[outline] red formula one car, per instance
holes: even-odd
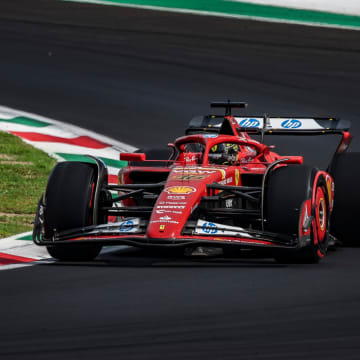
[[[45,195],[40,199],[35,222],[33,238],[36,244],[46,246],[51,256],[61,260],[87,260],[96,257],[103,245],[123,244],[140,247],[196,249],[209,247],[232,251],[236,249],[257,249],[282,262],[317,262],[325,255],[329,244],[335,237],[350,240],[356,229],[356,217],[352,214],[359,199],[358,192],[348,196],[351,187],[357,185],[351,177],[345,175],[359,165],[359,153],[344,154],[351,140],[348,121],[329,118],[298,118],[240,117],[231,115],[232,108],[246,107],[244,103],[226,102],[215,102],[211,106],[225,108],[225,116],[213,115],[198,117],[191,120],[186,136],[176,139],[175,144],[168,144],[172,150],[171,156],[149,160],[145,157],[154,153],[122,153],[119,159],[129,161],[128,166],[120,171],[118,185],[108,185],[107,180],[107,168],[100,159],[93,158],[93,163],[75,162],[63,162],[56,165],[49,177]],[[342,138],[327,171],[303,165],[303,156],[281,156],[263,143],[264,136],[269,134],[303,135],[340,134]],[[334,181],[340,193],[334,209]],[[251,134],[260,136],[260,141],[253,140]],[[334,223],[330,235],[330,219]]]

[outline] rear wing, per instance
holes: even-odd
[[[235,117],[234,119],[237,124],[237,130],[241,132],[243,131],[248,132],[270,134],[302,135],[309,135],[313,134],[318,135],[328,133],[342,133],[349,130],[351,124],[350,121],[330,117],[328,118],[293,117],[266,117]]]
[[[351,125],[351,121],[330,117],[326,118],[306,117],[261,117],[257,116],[239,117],[227,117],[216,115],[194,117],[190,122],[186,130],[186,134],[192,134],[202,132],[212,132],[220,134],[230,134],[229,125],[233,128],[232,134],[236,135],[242,132],[246,132],[254,134],[299,135],[319,135],[332,133],[339,134],[349,130]],[[230,124],[225,123],[230,121]]]
[[[225,108],[225,115],[210,115],[194,117],[190,122],[186,130],[186,134],[205,133],[209,132],[219,134],[241,136],[245,132],[251,134],[257,134],[261,135],[261,143],[264,139],[264,135],[311,135],[340,134],[342,137],[335,154],[339,154],[345,152],[350,144],[352,137],[349,131],[351,125],[350,121],[332,117],[275,117],[266,115],[262,117],[258,116],[251,116],[243,117],[232,114],[232,108],[246,108],[248,104],[240,102],[232,102],[229,100],[225,102],[214,102],[210,104],[214,108]]]
[[[190,134],[202,132],[213,132],[221,134],[237,135],[241,132],[246,132],[264,135],[269,134],[304,135],[310,135],[312,134],[319,135],[327,133],[342,133],[350,129],[351,122],[332,117],[295,117],[291,116],[287,117],[274,117],[266,115],[262,116],[253,116],[241,117],[236,115],[232,115],[232,109],[243,109],[247,107],[247,103],[243,102],[235,102],[229,100],[225,101],[218,101],[210,103],[212,108],[224,108],[226,115],[215,115],[199,116],[192,119],[189,124],[185,134]]]

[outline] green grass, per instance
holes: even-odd
[[[33,214],[29,215],[11,216],[6,216],[4,215],[0,216],[0,238],[4,236],[9,236],[20,233],[26,232],[30,230],[32,230],[32,222],[34,218]]]
[[[49,174],[56,162],[55,159],[25,143],[19,138],[7,133],[0,132],[0,238],[31,230],[32,228],[31,222],[34,217],[38,200],[42,192],[44,192]]]

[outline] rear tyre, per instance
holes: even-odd
[[[309,245],[293,252],[286,251],[282,251],[274,255],[275,260],[280,263],[316,263],[325,255],[328,245],[328,208],[326,193],[326,188],[322,182],[318,180],[314,190],[313,183],[317,170],[307,166],[288,166],[277,169],[270,174],[265,195],[265,204],[266,229],[272,232],[294,236],[298,236],[301,211],[305,200],[312,198],[313,192],[315,190],[315,223],[311,227],[311,237]]]
[[[360,152],[355,152],[353,153],[344,153],[337,156],[336,157],[331,167],[330,173],[334,180],[335,186],[335,192],[334,207],[331,219],[331,233],[344,244],[349,245],[359,245],[358,237],[359,225],[358,215],[360,202],[360,190],[359,186],[360,172]]]
[[[93,222],[92,216],[93,204],[93,199],[97,176],[97,171],[95,166],[89,163],[75,162],[63,162],[57,164],[54,168],[49,177],[45,197],[45,211],[44,216],[45,238],[49,239],[54,235],[54,231],[58,232],[84,226],[90,226]],[[92,260],[98,255],[101,249],[101,245],[75,244],[65,245],[53,245],[47,247],[49,254],[56,259],[64,261],[81,261]]]

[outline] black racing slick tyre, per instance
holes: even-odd
[[[45,238],[49,239],[53,236],[54,232],[64,231],[92,224],[92,202],[95,190],[97,171],[95,166],[89,163],[77,162],[61,162],[56,165],[49,176],[45,196],[45,207],[44,218]],[[92,260],[98,255],[101,249],[101,245],[78,244],[60,245],[47,246],[47,250],[52,257],[64,261],[81,261]]]
[[[331,219],[331,233],[344,244],[349,245],[360,245],[358,238],[359,228],[359,221],[358,217],[360,202],[360,187],[359,183],[360,177],[360,152],[354,152],[352,153],[344,153],[336,156],[331,166],[330,173],[334,180],[335,186],[334,208]]]
[[[274,257],[277,262],[284,263],[316,263],[324,256],[327,250],[328,244],[329,207],[327,201],[325,181],[317,181],[314,185],[314,180],[318,170],[309,166],[291,165],[284,167],[278,168],[271,173],[268,180],[265,195],[264,207],[266,223],[266,230],[276,233],[297,237],[299,233],[301,210],[305,201],[312,198],[314,193],[315,203],[315,226],[311,227],[309,244],[295,251],[291,251],[285,250],[274,253]]]

